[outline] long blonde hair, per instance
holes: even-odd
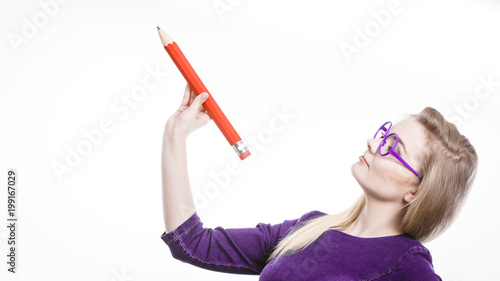
[[[461,135],[455,125],[447,121],[438,111],[431,107],[426,107],[418,114],[407,115],[414,118],[425,127],[427,143],[425,145],[428,149],[426,153],[422,153],[418,159],[420,169],[418,173],[423,177],[421,181],[416,177],[414,183],[418,188],[415,199],[403,207],[399,214],[402,232],[423,243],[433,240],[445,231],[455,219],[463,206],[476,175],[478,158],[474,148],[466,137]],[[351,207],[337,214],[331,215],[323,215],[303,222],[294,229],[275,246],[266,262],[284,255],[289,255],[301,251],[319,238],[326,231],[330,229],[345,230],[354,222],[364,208],[366,201],[364,193]]]

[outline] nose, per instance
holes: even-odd
[[[367,140],[368,151],[372,153],[372,154],[376,154],[380,143],[382,140],[381,138],[377,139],[372,138]]]

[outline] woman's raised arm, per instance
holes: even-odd
[[[166,231],[169,232],[175,229],[194,214],[195,210],[194,202],[189,183],[187,164],[186,139],[190,133],[207,124],[210,120],[209,116],[202,105],[208,96],[203,99],[202,94],[196,97],[187,84],[182,103],[178,110],[170,117],[165,126],[163,137],[161,161],[162,191],[163,210],[165,227]]]
[[[169,232],[175,229],[195,213],[195,207],[194,202],[190,187],[187,170],[186,140],[181,137],[170,138],[164,135],[162,154],[162,189],[163,211],[165,227],[166,231]]]

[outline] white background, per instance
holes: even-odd
[[[454,123],[476,148],[480,162],[476,181],[466,204],[453,226],[439,238],[425,245],[432,253],[436,272],[445,280],[490,280],[497,275],[499,244],[498,198],[500,194],[497,184],[500,89],[498,84],[480,99],[473,94],[481,84],[480,77],[500,82],[500,39],[498,35],[500,4],[496,1],[330,1],[148,1],[72,1],[66,2],[2,1],[0,5],[1,57],[0,69],[1,181],[7,183],[6,169],[15,168],[19,175],[17,194],[18,238],[18,275],[7,274],[7,191],[3,183],[0,207],[4,227],[0,228],[0,280],[21,280],[257,280],[258,276],[245,276],[213,272],[197,268],[173,259],[167,246],[159,237],[164,231],[161,194],[160,157],[163,125],[180,105],[186,83],[162,46],[156,30],[157,24],[174,38],[215,99],[244,141],[258,140],[249,159],[240,161],[213,121],[188,137],[188,167],[193,193],[214,197],[197,203],[198,213],[206,227],[254,227],[258,222],[275,223],[296,218],[314,209],[333,214],[350,206],[362,192],[349,170],[367,148],[366,141],[384,121],[395,123],[427,106],[434,107]],[[58,178],[53,164],[68,165],[69,151],[89,144],[83,131],[95,131],[105,119],[114,126],[77,162]],[[148,82],[155,86],[137,96],[143,80],[151,78],[147,69],[169,74]],[[238,163],[239,171],[224,178],[230,163]],[[347,56],[342,50],[342,44],[358,48],[358,52]],[[377,22],[374,15],[394,11],[384,22]],[[370,33],[364,46],[356,41],[367,28]],[[277,112],[293,115],[285,124],[276,117]],[[136,94],[133,109],[121,100]],[[207,193],[208,184],[219,187]],[[398,12],[388,8],[391,2]]]

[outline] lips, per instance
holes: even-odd
[[[361,162],[365,164],[369,167],[369,166],[364,156],[365,155],[363,155],[359,157]]]

